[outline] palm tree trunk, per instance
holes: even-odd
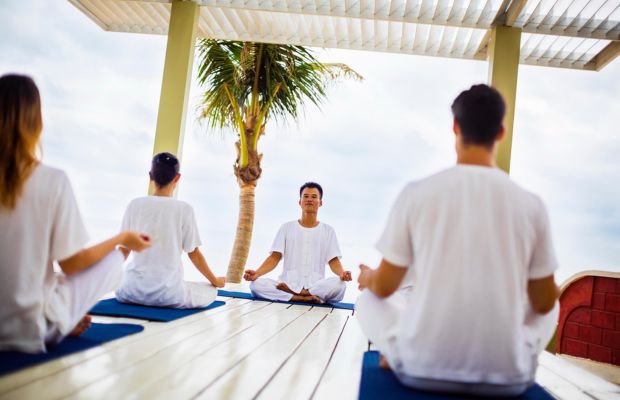
[[[241,184],[240,186],[238,222],[235,239],[229,264],[227,274],[227,282],[238,283],[240,282],[244,271],[249,252],[252,237],[255,208],[255,184]]]

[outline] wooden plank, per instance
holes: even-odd
[[[541,366],[545,367],[578,387],[583,391],[595,398],[620,398],[620,386],[613,384],[566,360],[551,354],[547,352],[543,352],[538,359]]]
[[[34,381],[61,371],[75,366],[87,360],[100,356],[113,349],[141,340],[150,335],[162,331],[171,330],[184,325],[194,323],[196,320],[203,319],[205,315],[214,315],[225,311],[230,308],[238,307],[249,302],[248,300],[241,300],[239,301],[230,301],[224,306],[184,318],[168,323],[152,322],[145,326],[145,331],[138,334],[128,336],[82,352],[77,353],[28,368],[0,378],[0,394],[10,391]]]
[[[608,381],[617,385],[620,384],[620,367],[615,365],[569,355],[563,354],[557,354],[556,356],[580,367]]]
[[[512,1],[506,12],[506,17],[505,26],[513,26],[515,22],[521,13],[525,6],[528,0],[516,0]]]
[[[288,305],[288,309],[291,310],[295,310],[303,312],[308,312],[311,310],[311,306],[302,305],[296,304],[291,304],[293,305]]]
[[[268,303],[264,308],[238,318],[231,319],[225,323],[217,325],[215,329],[208,329],[180,343],[158,350],[155,354],[134,364],[122,371],[118,371],[72,395],[71,398],[90,398],[97,397],[124,398],[128,393],[137,398],[188,398],[197,392],[218,375],[218,368],[228,368],[261,344],[264,338],[274,334],[300,316],[300,312],[288,310],[280,304]],[[228,356],[221,354],[222,351],[228,352]]]
[[[56,398],[67,395],[110,374],[114,373],[155,353],[163,347],[184,341],[205,330],[226,322],[231,318],[242,316],[254,310],[258,310],[266,305],[256,305],[251,302],[243,302],[240,307],[228,307],[225,312],[207,314],[215,309],[200,314],[202,318],[185,323],[180,320],[173,322],[179,322],[176,326],[172,323],[150,323],[144,332],[110,343],[108,348],[101,346],[90,351],[83,352],[49,363],[33,368],[33,372],[25,370],[18,383],[7,378],[7,387],[11,390],[3,392],[2,398]]]
[[[150,321],[131,318],[119,317],[100,316],[92,315],[92,323],[101,323],[110,324],[112,323],[133,324],[145,326],[145,327],[152,322]]]
[[[543,366],[539,366],[536,373],[535,381],[549,392],[555,397],[559,399],[582,400],[592,400],[592,398],[579,389],[579,388],[570,382],[564,379],[549,369]]]
[[[343,331],[339,339],[336,349],[331,358],[323,376],[313,394],[312,399],[321,399],[332,400],[337,392],[338,400],[345,400],[349,399],[353,400],[358,398],[363,353],[367,350],[368,344],[368,340],[361,330],[356,318],[353,316],[348,318]]]
[[[297,350],[282,366],[260,392],[257,398],[266,400],[291,398],[291,388],[294,388],[294,398],[309,399],[322,376],[336,347],[348,317],[341,314],[329,314],[302,344]]]
[[[204,388],[196,398],[204,400],[213,399],[245,399],[254,398],[286,361],[295,354],[298,349],[316,330],[321,328],[321,322],[328,316],[318,313],[307,312],[273,336],[261,346],[253,351],[245,358],[228,370],[216,381]],[[294,398],[304,398],[298,394],[298,385],[302,382],[295,382],[294,391]],[[289,392],[288,398],[292,397],[289,386],[284,390]]]
[[[223,289],[223,290],[230,291],[236,291],[245,292],[249,293],[250,292],[248,284],[242,282],[240,283],[227,283]]]
[[[331,312],[331,314],[337,314],[345,316],[349,316],[353,315],[353,310],[343,309],[333,308]]]
[[[604,48],[593,58],[591,62],[595,64],[596,71],[600,71],[604,67],[614,60],[614,59],[620,55],[620,41],[612,41]]]
[[[332,312],[333,308],[323,307],[313,307],[308,311],[314,313],[329,314]]]

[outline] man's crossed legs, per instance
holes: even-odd
[[[546,315],[537,314],[530,310],[527,314],[525,321],[525,331],[526,339],[530,345],[533,363],[531,371],[531,383],[501,385],[480,383],[467,383],[441,380],[410,376],[399,372],[397,368],[393,371],[403,385],[423,390],[435,392],[456,393],[480,396],[500,397],[521,395],[533,383],[537,365],[538,354],[543,351],[555,331],[560,305],[556,302],[555,308]],[[357,300],[356,307],[356,316],[364,333],[381,353],[381,367],[390,368],[390,363],[400,363],[397,349],[394,342],[394,338],[386,334],[397,322],[401,317],[406,305],[406,295],[399,291],[384,299],[379,298],[368,290],[364,290]]]
[[[299,292],[295,292],[284,282],[280,282],[267,278],[262,277],[250,283],[250,290],[254,296],[270,300],[281,301],[295,301],[313,303],[333,303],[341,301],[346,290],[346,284],[338,277],[332,277],[319,280],[313,284],[308,288],[302,288]]]

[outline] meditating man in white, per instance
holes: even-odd
[[[295,301],[315,303],[333,303],[341,301],[346,289],[345,281],[351,281],[351,272],[344,270],[340,260],[341,255],[334,228],[317,220],[318,211],[322,204],[323,191],[319,183],[309,182],[301,186],[299,204],[302,210],[301,219],[285,223],[279,230],[271,248],[271,253],[257,270],[245,270],[244,279],[251,282],[250,289],[254,296],[271,300],[284,301]],[[261,277],[274,269],[283,258],[283,272],[278,281]],[[325,278],[325,267],[327,263],[336,277]]]
[[[391,368],[402,384],[423,390],[481,395],[495,397],[520,395],[533,383],[539,353],[545,348],[554,331],[558,314],[558,290],[554,280],[554,271],[557,267],[546,210],[539,197],[526,191],[510,180],[507,174],[495,166],[496,148],[504,135],[503,120],[506,106],[497,90],[485,85],[476,85],[457,96],[452,106],[457,158],[457,165],[425,179],[407,185],[396,200],[377,247],[384,257],[375,271],[362,264],[358,282],[363,291],[356,304],[356,316],[363,330],[382,354],[382,365]],[[410,268],[414,273],[413,290],[407,294],[396,290]]]

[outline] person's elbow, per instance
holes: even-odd
[[[387,286],[380,285],[376,285],[372,290],[372,291],[377,297],[382,298],[386,298],[390,296],[395,292],[397,288],[385,287]]]
[[[381,298],[385,298],[390,296],[398,290],[407,270],[406,268],[390,262],[384,259],[382,259],[378,269],[373,273],[373,277],[370,290],[376,295]]]
[[[553,294],[546,297],[546,298],[535,301],[530,302],[533,310],[539,314],[546,314],[550,312],[554,307],[558,298],[557,294]]]
[[[197,258],[201,256],[201,251],[200,253],[199,247],[197,247],[192,251],[187,253],[188,256],[192,261]]]
[[[398,290],[399,286],[398,282],[389,280],[376,279],[373,283],[370,288],[375,295],[380,298],[386,298],[390,296]]]
[[[64,275],[68,276],[73,275],[79,272],[83,269],[84,259],[89,259],[89,249],[84,249],[70,257],[63,260],[59,260],[58,263],[59,266]]]
[[[545,278],[532,280],[528,281],[528,295],[531,307],[537,314],[547,314],[553,309],[559,297],[559,290],[554,280],[553,275]]]

